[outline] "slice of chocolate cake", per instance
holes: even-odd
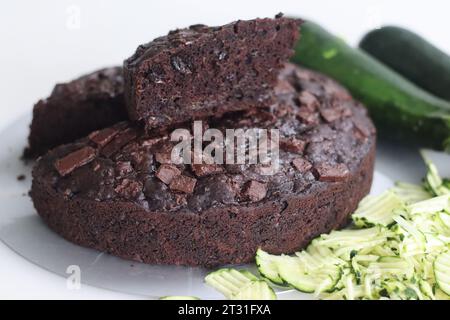
[[[172,162],[171,151],[175,142],[171,142],[168,135],[150,138],[139,128],[125,122],[91,134],[78,142],[58,147],[41,158],[34,169],[31,196],[38,213],[51,228],[70,241],[124,258],[154,264],[168,264],[202,266],[211,266],[252,261],[258,248],[277,254],[294,252],[305,246],[317,235],[345,225],[349,215],[370,189],[373,171],[375,150],[375,129],[363,106],[351,99],[348,93],[331,80],[318,74],[289,65],[282,72],[276,88],[276,102],[267,110],[258,109],[228,114],[223,119],[212,119],[204,126],[224,132],[228,129],[278,129],[280,138],[279,170],[272,175],[267,175],[267,164],[176,164]]]
[[[184,122],[190,119],[197,119],[212,115],[219,116],[226,112],[243,110],[270,105],[272,100],[271,89],[276,83],[278,72],[293,53],[293,46],[298,37],[300,21],[279,16],[274,19],[258,19],[247,21],[239,21],[220,27],[210,27],[199,25],[171,32],[166,36],[158,38],[138,48],[135,54],[124,62],[124,68],[126,100],[129,115],[132,120],[145,119],[148,129]]]
[[[72,142],[85,136],[95,130],[110,126],[120,121],[128,120],[124,100],[122,67],[113,67],[94,72],[67,83],[56,85],[49,98],[40,101],[34,106],[32,123],[30,127],[29,146],[25,152],[25,158],[34,158],[61,144]]]

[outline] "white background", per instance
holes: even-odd
[[[418,32],[443,49],[450,53],[449,20],[449,2],[442,0],[419,1],[415,0],[340,0],[261,0],[257,1],[241,0],[204,1],[144,0],[115,1],[109,0],[36,0],[3,1],[0,13],[0,60],[2,64],[0,79],[0,130],[26,112],[30,112],[35,101],[48,95],[56,82],[65,81],[100,67],[121,64],[124,58],[132,54],[138,44],[146,42],[175,28],[197,23],[219,25],[238,19],[273,16],[279,12],[315,20],[352,44],[356,44],[367,30],[383,24],[392,24],[404,26]],[[130,298],[134,297],[85,286],[80,291],[70,291],[66,289],[65,279],[34,266],[14,254],[0,242],[0,298]]]

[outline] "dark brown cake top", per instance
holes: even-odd
[[[129,201],[150,211],[157,210],[173,211],[184,210],[199,212],[212,206],[233,205],[245,206],[267,200],[282,201],[280,196],[307,193],[322,184],[343,182],[358,166],[373,146],[375,130],[364,108],[350,97],[347,92],[332,81],[318,74],[289,65],[288,64],[279,77],[277,88],[277,103],[265,110],[256,110],[229,114],[220,119],[210,119],[206,127],[215,128],[224,133],[226,129],[249,128],[278,129],[280,134],[279,171],[273,175],[265,175],[266,164],[206,164],[196,165],[171,163],[171,150],[175,143],[170,141],[169,135],[150,137],[128,123],[121,123],[109,129],[95,133],[76,143],[56,148],[41,159],[36,170],[57,190],[68,197],[97,201]],[[186,125],[185,129],[191,129],[191,125]]]
[[[25,151],[24,158],[34,158],[44,154],[49,150],[59,145],[75,141],[98,129],[108,127],[118,122],[128,120],[124,98],[124,81],[121,67],[113,67],[100,70],[66,83],[57,84],[48,98],[39,101],[33,108],[33,116],[29,136],[29,146]]]
[[[183,46],[187,46],[191,45],[195,42],[201,43],[205,39],[216,39],[219,33],[229,33],[230,40],[234,34],[238,34],[240,26],[245,24],[252,23],[254,24],[253,32],[256,34],[261,33],[268,34],[267,26],[275,26],[279,28],[284,25],[289,24],[294,25],[297,29],[301,22],[299,19],[286,18],[279,14],[275,19],[278,23],[273,24],[274,19],[265,18],[246,21],[242,20],[235,21],[223,26],[212,27],[202,24],[191,25],[187,28],[170,31],[167,35],[159,37],[148,43],[140,45],[132,56],[126,60],[127,67],[133,68],[149,57],[159,54],[165,50],[169,50]],[[189,66],[184,63],[180,57],[173,57],[172,61],[172,67],[181,73],[191,73]],[[226,51],[216,52],[219,60],[223,60],[228,56]]]
[[[113,67],[109,68],[106,68],[84,76],[66,83],[57,84],[54,88],[49,99],[56,99],[61,98],[66,99],[69,97],[73,97],[73,99],[82,100],[104,97],[114,97],[123,94],[124,87],[124,83],[122,67]]]

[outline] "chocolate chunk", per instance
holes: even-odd
[[[158,169],[156,173],[156,177],[166,184],[170,184],[176,176],[180,176],[181,172],[178,168],[173,165],[167,164],[162,164]]]
[[[255,202],[259,201],[265,198],[267,193],[267,187],[265,183],[263,183],[256,181],[252,180],[248,182],[244,185],[243,192],[244,199],[248,201]]]
[[[115,136],[118,132],[119,131],[114,128],[107,128],[102,130],[96,131],[94,132],[89,135],[89,139],[99,146],[102,147],[109,143]]]
[[[155,159],[158,163],[163,164],[168,164],[172,163],[171,158],[171,153],[162,153],[158,152],[160,153],[155,153]]]
[[[274,87],[274,91],[276,95],[278,95],[293,94],[291,93],[296,91],[295,90],[290,83],[286,80],[281,79],[276,83],[278,84]]]
[[[298,99],[301,105],[302,106],[306,107],[309,111],[314,112],[318,108],[319,104],[319,102],[317,98],[311,93],[307,91],[303,91],[298,95]]]
[[[302,140],[298,139],[294,137],[289,137],[291,138],[284,138],[280,139],[280,146],[281,150],[282,150],[293,153],[299,153],[297,154],[303,153],[304,150],[306,146],[306,142]]]
[[[159,148],[157,153],[155,153],[155,159],[158,163],[163,164],[171,164],[172,162],[171,158],[172,150],[173,146],[169,144],[165,144],[160,149]]]
[[[312,164],[308,161],[303,158],[297,158],[293,160],[292,163],[295,168],[302,173],[309,171],[312,168]]]
[[[324,120],[329,123],[333,122],[341,118],[342,114],[342,110],[340,110],[337,108],[328,108],[324,109],[321,109],[320,112],[321,115]]]
[[[353,122],[354,126],[357,130],[363,137],[367,137],[371,135],[371,134],[375,132],[374,128],[370,122],[370,121],[365,120],[365,119],[358,116],[356,116],[353,118]]]
[[[315,166],[315,169],[319,177],[320,182],[321,181],[328,182],[336,182],[345,181],[350,175],[350,173],[348,167],[344,164],[338,164],[332,165],[324,163],[319,165]]]
[[[192,167],[193,172],[194,172],[197,177],[202,177],[214,174],[223,172],[223,167],[219,165],[213,164],[193,164]]]
[[[133,140],[137,137],[137,133],[135,129],[133,128],[128,128],[121,132],[116,135],[112,141],[108,144],[101,150],[101,154],[106,157],[110,157],[120,150],[120,149],[128,143]]]
[[[181,175],[174,177],[169,186],[171,190],[186,193],[193,193],[197,180],[194,178],[182,175]]]
[[[115,192],[123,197],[123,198],[128,199],[134,199],[138,198],[141,193],[143,189],[143,186],[141,182],[133,180],[128,179],[124,179],[115,189]]]
[[[61,176],[66,176],[72,172],[76,169],[87,164],[93,160],[96,156],[96,150],[91,147],[83,147],[83,148],[69,154],[63,158],[56,160],[55,167],[58,172]]]
[[[308,125],[315,125],[319,124],[319,117],[317,112],[309,110],[307,107],[300,107],[297,113],[297,117],[304,123]]]

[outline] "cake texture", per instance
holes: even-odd
[[[107,127],[124,120],[128,119],[124,99],[124,83],[121,67],[113,67],[100,70],[63,84],[57,84],[50,96],[46,100],[41,100],[34,106],[32,123],[30,127],[29,146],[25,151],[25,158],[33,158],[41,155],[50,149],[62,144],[72,142],[85,136],[95,130]]]
[[[220,119],[209,119],[206,126],[220,130],[242,128],[279,129],[280,139],[279,170],[273,175],[263,174],[266,164],[184,164],[178,165],[171,163],[170,153],[174,144],[168,136],[148,137],[144,130],[125,121],[107,129],[95,132],[77,142],[53,149],[39,160],[34,168],[31,195],[37,211],[50,228],[71,242],[128,259],[151,264],[167,264],[210,267],[251,262],[258,247],[275,254],[291,253],[304,247],[319,234],[344,226],[362,198],[369,192],[372,180],[375,150],[375,129],[364,107],[352,99],[348,93],[333,81],[319,74],[287,64],[280,74],[275,89],[276,102],[269,108],[231,113]]]
[[[131,121],[145,119],[148,130],[184,122],[190,119],[199,119],[209,116],[219,116],[226,112],[269,106],[274,98],[271,94],[280,70],[293,53],[293,45],[298,38],[300,21],[279,16],[274,19],[258,19],[247,21],[239,21],[220,27],[208,27],[201,24],[170,32],[167,36],[158,38],[147,44],[139,46],[134,55],[124,62],[125,87],[127,107]]]

